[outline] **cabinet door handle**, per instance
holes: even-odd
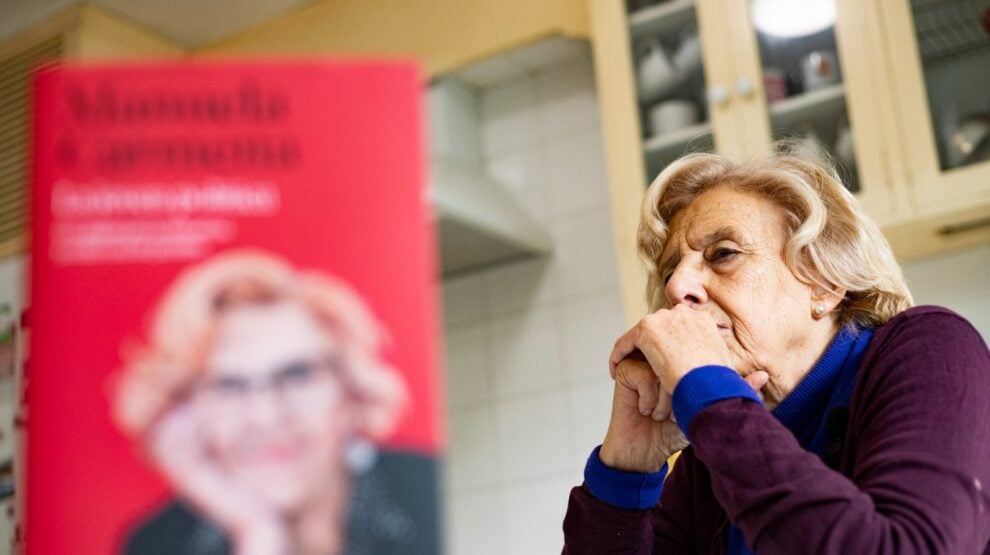
[[[717,107],[723,107],[727,105],[729,101],[729,94],[727,88],[721,85],[711,85],[708,89],[707,95],[710,103]]]
[[[746,77],[738,77],[735,83],[736,92],[742,99],[749,99],[754,95],[755,89],[753,82]]]

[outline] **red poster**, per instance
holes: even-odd
[[[433,233],[424,190],[420,75],[406,63],[228,62],[48,68],[38,72],[35,83],[32,266],[32,339],[28,397],[27,550],[33,554],[141,554],[438,553],[437,457],[441,446],[437,375]]]

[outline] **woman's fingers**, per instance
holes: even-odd
[[[632,386],[637,392],[638,399],[637,406],[641,415],[648,416],[658,422],[670,417],[672,409],[672,400],[670,395],[662,388],[657,376],[652,370],[647,362],[633,359],[624,359],[618,368],[619,379]]]
[[[769,374],[766,372],[761,370],[759,371],[755,371],[744,377],[744,379],[757,393],[762,400],[764,398],[761,389],[769,382]]]
[[[622,360],[617,367],[615,381],[624,387],[636,391],[636,406],[639,413],[644,416],[651,416],[659,402],[661,390],[658,378],[646,362],[633,357]]]
[[[252,492],[230,477],[208,453],[200,429],[202,418],[196,408],[188,403],[179,403],[162,416],[150,438],[150,447],[157,466],[169,481],[176,492],[198,510],[236,537],[242,537],[256,530],[276,525],[278,521],[272,508]]]
[[[637,329],[638,328],[634,327],[621,336],[616,341],[609,357],[609,363],[610,375],[614,380],[617,365],[631,353],[639,349],[636,343]]]
[[[653,413],[655,407],[658,403],[659,392],[661,391],[660,385],[655,375],[651,371],[643,372],[640,365],[640,375],[637,382],[637,390],[639,397],[638,406],[640,413],[645,416]]]
[[[658,422],[666,419],[672,415],[672,399],[671,395],[661,388],[659,394],[659,398],[653,411],[652,416],[653,419]]]
[[[755,371],[743,378],[757,393],[769,381],[769,375],[766,371],[758,370],[760,371]]]

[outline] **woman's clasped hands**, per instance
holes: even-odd
[[[708,365],[733,366],[732,356],[720,334],[726,333],[706,311],[693,309],[685,304],[679,304],[670,309],[661,309],[646,316],[617,340],[609,358],[610,373],[615,382],[611,420],[599,455],[603,463],[615,469],[631,472],[658,472],[673,453],[687,446],[688,442],[676,423],[672,410],[672,396],[681,379],[693,369]],[[768,380],[767,372],[756,371],[743,378],[758,392]]]

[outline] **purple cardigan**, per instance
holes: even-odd
[[[593,497],[584,485],[572,490],[564,526],[566,554],[645,553],[725,553],[729,520],[741,529],[746,541],[759,554],[784,553],[965,553],[990,555],[990,353],[979,334],[965,320],[950,311],[935,307],[919,307],[903,312],[877,331],[864,356],[850,407],[848,428],[832,469],[817,456],[801,448],[793,435],[761,405],[744,399],[721,400],[703,409],[689,422],[692,445],[685,450],[665,483],[659,505],[648,510],[623,509]]]

